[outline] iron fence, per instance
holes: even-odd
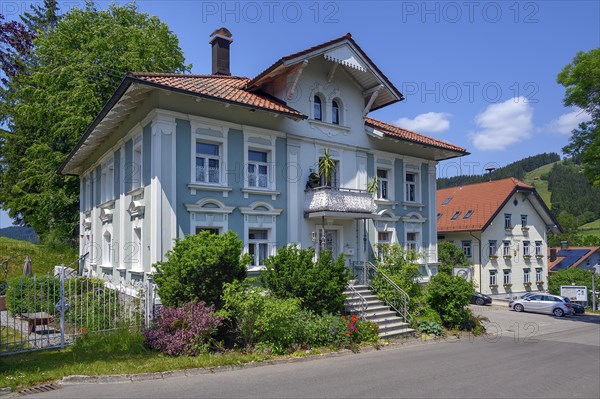
[[[55,268],[55,273],[43,276],[21,277],[7,281],[6,293],[0,312],[0,356],[21,352],[64,347],[74,342],[79,335],[90,332],[110,331],[119,328],[139,328],[147,325],[154,312],[155,293],[153,284],[148,282],[128,282],[106,276],[99,278],[82,277],[68,272],[72,269],[63,266]]]

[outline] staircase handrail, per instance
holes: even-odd
[[[387,286],[391,287],[392,290],[398,294],[398,298],[388,298],[384,296],[380,297],[380,298],[386,305],[390,307],[403,318],[405,322],[412,322],[412,317],[409,312],[410,296],[400,287],[385,273],[370,262],[368,261],[353,262],[355,270],[357,265],[362,266],[362,283],[372,288],[372,279],[367,277],[371,274],[368,272],[373,272],[373,275],[379,274]]]
[[[352,283],[347,286],[351,294],[346,297],[353,302],[353,307],[358,308],[358,316],[360,320],[366,321],[366,316],[368,305],[367,301],[362,294],[356,290]],[[358,299],[359,304],[354,306],[354,300]]]

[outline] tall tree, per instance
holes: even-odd
[[[0,203],[20,224],[29,224],[44,238],[54,237],[58,239],[73,238],[77,235],[78,206],[78,182],[76,178],[57,175],[57,168],[61,164],[128,71],[184,72],[189,70],[175,34],[159,19],[139,12],[134,4],[123,6],[112,5],[106,10],[96,10],[92,3],[86,3],[86,9],[73,9],[61,17],[55,28],[49,27],[46,32],[40,32],[34,42],[35,62],[27,72],[9,82],[6,98],[3,105],[9,130],[0,141]]]
[[[557,78],[557,82],[564,86],[566,90],[563,102],[566,106],[576,106],[584,110],[591,115],[592,121],[580,124],[578,129],[573,130],[569,144],[562,149],[565,153],[574,157],[581,163],[585,176],[596,186],[600,186],[600,48],[586,52],[578,52],[571,63],[565,66]]]
[[[26,12],[21,15],[21,20],[26,27],[30,30],[37,33],[46,33],[50,30],[56,28],[60,19],[58,1],[56,0],[44,0],[43,5],[37,4],[31,4],[31,11]]]
[[[24,24],[16,21],[7,21],[4,16],[0,13],[0,69],[3,75],[0,75],[0,82],[4,85],[8,84],[9,80],[24,70],[25,66],[22,60],[24,56],[30,52],[33,46],[32,41],[34,37],[33,32],[28,29]]]

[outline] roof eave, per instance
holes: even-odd
[[[131,78],[137,83],[144,84],[153,87],[173,92],[211,100],[222,103],[225,103],[235,105],[250,109],[275,113],[289,117],[296,120],[308,119],[308,117],[297,110],[298,114],[289,112],[275,110],[263,107],[253,106],[240,102],[229,100],[214,96],[211,96],[196,92],[177,88],[137,78]]]
[[[58,169],[59,174],[64,175],[78,176],[78,174],[70,172],[64,173],[65,169],[73,157],[84,143],[88,137],[118,102],[129,88],[133,82],[133,78],[127,75],[123,79],[111,97],[103,107],[101,111],[87,128],[83,135],[69,154],[65,160],[61,164]],[[72,171],[75,168],[71,168]]]

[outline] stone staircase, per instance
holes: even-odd
[[[367,301],[366,319],[379,325],[379,338],[397,338],[401,336],[413,333],[415,330],[408,327],[409,325],[388,306],[382,301],[378,299],[374,292],[369,289],[369,287],[362,285],[353,285],[354,289]],[[347,290],[343,293],[346,295],[345,304],[345,309],[348,314],[356,314],[360,313],[360,305],[361,301],[358,297],[353,299],[351,290]]]

